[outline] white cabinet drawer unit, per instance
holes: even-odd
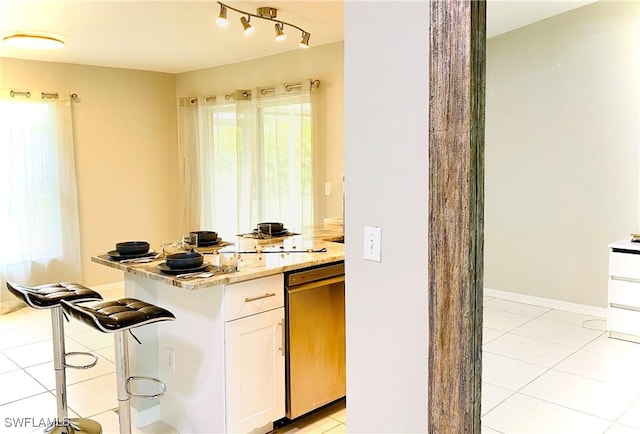
[[[610,244],[609,261],[607,324],[610,337],[627,340],[640,343],[640,243],[631,242],[630,237]]]
[[[276,275],[228,285],[225,289],[225,326],[226,432],[241,433],[271,431],[273,427],[273,422],[285,417],[285,340],[284,317],[284,293],[283,274]]]

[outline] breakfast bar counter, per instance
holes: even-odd
[[[285,416],[285,305],[284,272],[344,261],[344,245],[336,241],[342,234],[334,230],[316,229],[281,238],[257,239],[241,237],[227,241],[221,251],[241,251],[237,272],[217,273],[210,277],[185,280],[160,271],[165,258],[159,257],[147,263],[121,263],[104,254],[92,257],[93,262],[123,271],[125,296],[138,299],[163,307],[175,315],[176,320],[147,325],[134,333],[143,345],[130,345],[130,375],[155,377],[166,383],[167,391],[161,398],[152,400],[132,399],[132,422],[139,427],[158,421],[168,424],[178,432],[200,433],[223,432],[270,432],[274,423]],[[208,248],[197,249],[207,262],[215,264],[216,253]]]
[[[341,233],[328,229],[316,228],[297,235],[267,239],[246,238],[239,236],[231,244],[227,242],[223,248],[197,248],[198,252],[203,253],[205,262],[215,262],[215,258],[219,251],[241,251],[238,271],[231,273],[216,273],[212,277],[183,280],[162,272],[157,266],[165,261],[161,256],[152,262],[142,263],[123,263],[114,260],[106,253],[92,257],[92,261],[96,263],[121,270],[129,274],[143,277],[187,290],[195,290],[217,285],[224,285],[263,277],[312,266],[344,260],[344,245],[333,241],[342,237]],[[310,252],[308,251],[326,249],[326,252]],[[263,252],[261,253],[241,253],[243,252]]]

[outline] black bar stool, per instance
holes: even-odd
[[[97,304],[92,307],[88,307],[62,301],[61,306],[64,311],[73,317],[102,332],[109,333],[114,333],[115,347],[117,392],[119,404],[119,425],[121,434],[131,434],[131,424],[130,397],[139,397],[149,399],[153,399],[163,395],[166,390],[166,385],[161,381],[152,377],[138,376],[129,376],[128,349],[126,332],[130,329],[161,321],[175,320],[175,316],[170,312],[157,306],[133,298],[124,298],[118,300],[110,301]],[[157,394],[148,395],[131,392],[129,382],[137,380],[149,380],[159,384],[160,390]]]
[[[61,301],[72,302],[86,302],[102,300],[102,295],[82,285],[75,283],[55,283],[42,285],[34,287],[28,287],[9,282],[6,283],[10,292],[29,306],[36,309],[50,309],[52,322],[53,359],[55,376],[57,413],[55,423],[45,428],[44,432],[59,434],[72,434],[76,432],[91,434],[98,434],[102,433],[101,425],[93,420],[81,418],[68,419],[68,408],[66,384],[66,368],[87,369],[96,365],[98,358],[95,354],[80,352],[65,352],[63,313],[60,307]],[[85,355],[93,357],[93,362],[86,365],[72,365],[66,362],[66,357],[71,355]]]

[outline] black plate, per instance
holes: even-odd
[[[213,241],[206,242],[204,241],[198,241],[198,247],[206,247],[213,246],[218,244],[223,241],[222,240],[221,238],[217,238],[217,240]]]
[[[190,268],[178,269],[170,267],[164,262],[157,265],[156,268],[165,273],[174,275],[186,273],[195,272],[205,271],[210,265],[208,262],[204,262],[200,267]]]
[[[282,236],[290,234],[289,230],[287,229],[283,229],[282,231],[278,232],[272,232],[271,235],[273,237]],[[258,230],[259,229],[255,229],[251,232],[255,235],[259,234]],[[269,234],[260,232],[261,235],[268,236],[268,235]]]
[[[135,259],[153,256],[156,254],[154,251],[150,250],[148,252],[141,254],[129,255],[125,255],[121,254],[116,250],[112,250],[107,253],[112,259],[118,261],[128,259]]]

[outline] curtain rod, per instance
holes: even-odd
[[[224,97],[225,100],[230,100],[233,96],[240,100],[246,100],[250,99],[251,95],[251,90],[237,90],[235,94],[225,94]],[[285,91],[289,92],[294,89],[302,87],[302,83],[292,83],[284,86]],[[259,88],[261,96],[271,92],[275,92],[276,87],[266,87],[264,88]],[[313,89],[320,87],[320,79],[312,79],[310,83],[310,88]],[[207,96],[203,99],[207,102],[215,101],[217,96]],[[193,104],[197,101],[193,98],[191,98],[189,103]]]
[[[302,87],[302,83],[298,83],[294,84],[291,84],[285,85],[285,91],[289,92],[293,89]],[[261,95],[265,95],[270,92],[274,92],[276,89],[275,87],[271,87],[269,88],[260,88],[260,91]],[[318,88],[320,84],[320,80],[316,79],[315,80],[311,80],[311,81],[310,85],[311,89]]]
[[[27,98],[31,98],[31,92],[29,91],[10,90],[10,97],[22,96]],[[41,99],[58,99],[59,95],[57,92],[53,93],[41,92]],[[72,100],[76,100],[79,98],[77,93],[72,93],[69,95]]]

